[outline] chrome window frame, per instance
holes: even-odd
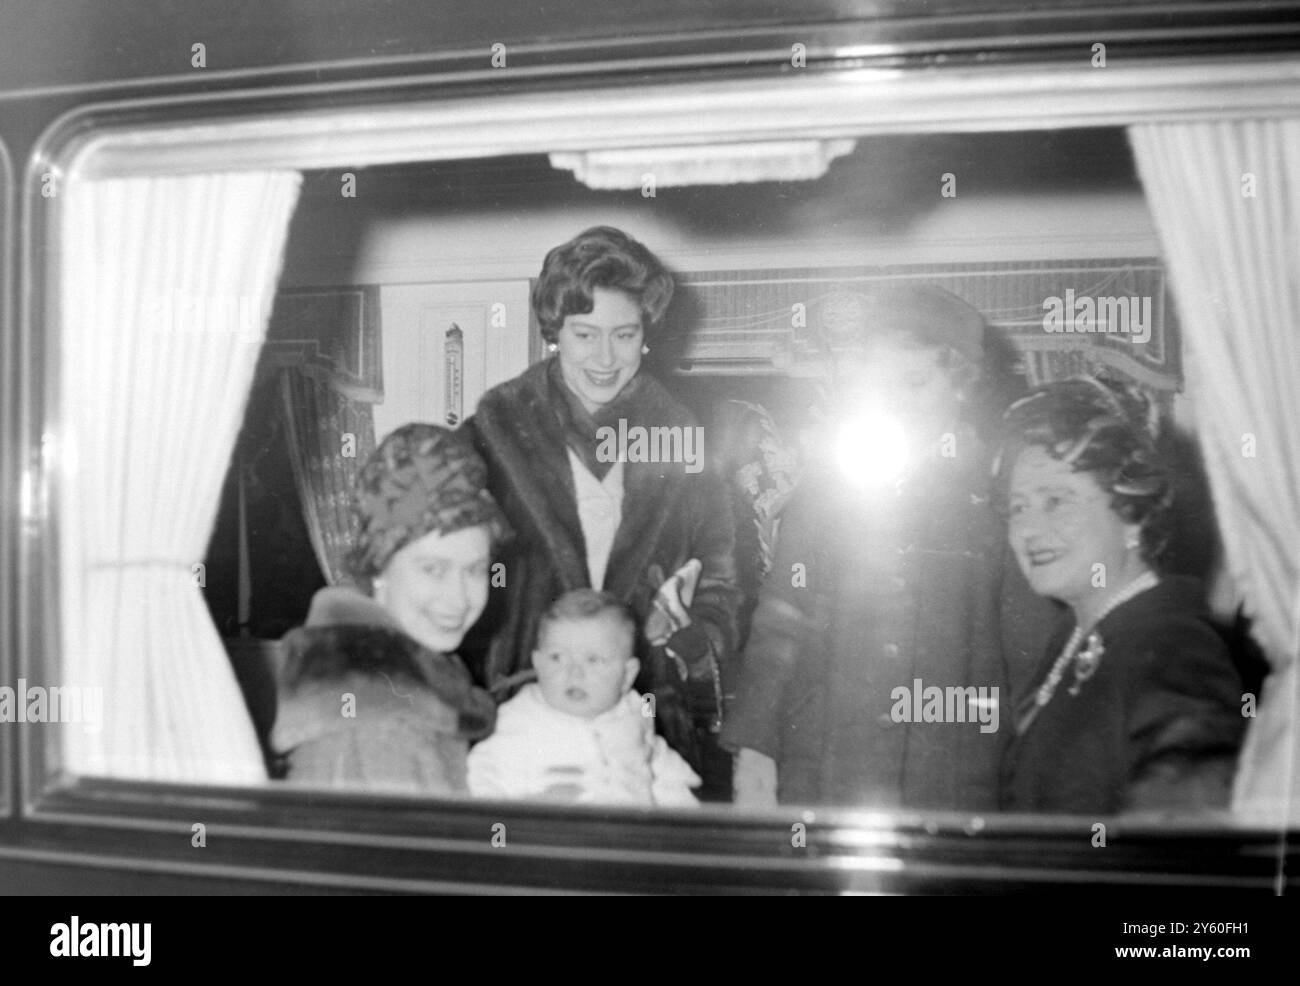
[[[1071,51],[1065,39],[982,65],[977,44],[949,68],[931,47],[882,43],[867,29],[860,44],[812,44],[806,70],[744,60],[678,52],[611,63],[593,54],[565,65],[543,45],[513,78],[455,59],[430,74],[378,61],[370,73],[352,63],[327,81],[254,85],[236,76],[207,91],[172,90],[87,103],[74,99],[36,142],[25,170],[21,245],[15,443],[5,454],[7,491],[24,469],[42,468],[40,435],[57,432],[57,367],[51,355],[57,312],[54,281],[59,202],[40,199],[39,176],[50,170],[67,177],[135,173],[184,173],[213,165],[350,167],[407,160],[435,135],[446,157],[627,145],[654,131],[657,143],[717,142],[719,112],[735,113],[727,139],[1113,126],[1139,121],[1295,113],[1300,104],[1300,56],[1284,51],[1247,62],[1225,51],[1210,58],[1155,54],[1094,71],[1084,44],[1071,64],[1044,61],[1047,52]],[[29,728],[6,753],[0,734],[0,798],[13,791],[22,816],[0,824],[0,864],[52,864],[151,877],[377,891],[630,890],[976,891],[1107,885],[1154,890],[1186,885],[1263,892],[1277,888],[1284,855],[1298,872],[1288,834],[1226,822],[1110,820],[1112,849],[1100,856],[1090,842],[1092,820],[786,809],[751,815],[708,806],[697,812],[641,812],[308,792],[277,786],[235,789],[73,778],[48,767],[51,750]],[[17,608],[0,612],[0,642],[16,641],[17,661],[5,672],[48,671],[57,663],[57,516],[7,525],[36,524],[0,554]],[[57,470],[39,473],[40,496],[56,503]],[[374,128],[382,122],[400,136],[376,152]],[[192,849],[190,825],[207,825],[208,849]],[[493,825],[505,822],[507,845],[492,846]],[[485,106],[500,132],[484,136],[481,112]],[[806,825],[806,847],[792,846],[792,826]],[[595,112],[609,125],[597,138],[589,124]]]

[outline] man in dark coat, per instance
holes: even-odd
[[[737,696],[723,729],[723,746],[737,752],[736,800],[755,806],[783,801],[879,808],[995,810],[999,800],[998,765],[1009,728],[1009,677],[1001,619],[1004,574],[1037,606],[1008,558],[989,496],[988,457],[971,427],[960,422],[966,395],[977,379],[982,355],[983,318],[961,300],[936,288],[912,287],[830,298],[819,315],[835,372],[835,395],[818,467],[806,476],[783,516],[775,563],[755,613]]]

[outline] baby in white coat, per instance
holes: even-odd
[[[697,805],[691,790],[701,782],[687,762],[654,733],[653,704],[631,688],[641,666],[633,654],[636,626],[626,608],[613,596],[589,588],[567,592],[542,615],[532,661],[539,679],[498,708],[496,731],[469,751],[468,780],[471,793],[480,797],[532,798],[602,804],[655,805]]]

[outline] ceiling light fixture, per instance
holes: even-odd
[[[821,178],[833,160],[852,151],[857,143],[852,139],[815,140],[802,140],[550,153],[550,162],[556,169],[572,171],[577,179],[592,189],[641,189],[652,183],[654,187],[748,183],[768,181],[805,181]]]

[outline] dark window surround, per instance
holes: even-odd
[[[9,450],[18,449],[19,391],[18,387],[17,340],[12,328],[16,324],[11,307],[11,281],[15,225],[11,220],[14,214],[14,173],[9,148],[0,136],[0,449]],[[0,452],[0,580],[11,584],[15,551],[14,539],[21,525],[19,490],[22,481],[21,465],[13,455]],[[14,613],[15,595],[0,588],[0,683],[15,679],[13,657],[17,652]],[[17,754],[10,741],[14,728],[0,723],[0,825],[13,809],[11,797],[14,790],[11,769]]]
[[[833,892],[841,890],[1002,892],[1050,887],[1156,889],[1190,885],[1267,893],[1279,888],[1279,871],[1300,872],[1300,855],[1281,832],[1200,825],[1108,820],[1108,850],[1092,848],[1093,819],[910,817],[833,812],[742,815],[712,808],[682,816],[309,793],[274,787],[234,790],[65,778],[44,769],[47,735],[24,727],[0,732],[0,805],[7,793],[23,806],[21,817],[0,819],[0,881],[14,874],[37,879],[112,873],[111,886],[322,888],[405,891],[535,889],[727,891],[774,889]],[[884,65],[923,69],[945,61],[1055,62],[1101,35],[1143,57],[1202,55],[1235,56],[1300,49],[1300,17],[1273,3],[1240,14],[1225,4],[1203,4],[1175,23],[1165,4],[1091,10],[1084,3],[1064,11],[984,12],[973,20],[946,6],[938,19],[861,18],[809,27],[791,13],[779,24],[721,39],[674,8],[660,32],[621,40],[523,44],[521,61],[537,90],[579,79],[598,86],[615,77],[735,77],[754,73],[753,58],[788,50],[791,30],[808,35],[809,65],[821,69]],[[474,39],[462,38],[457,49],[327,66],[323,71],[261,70],[261,76],[224,76],[132,86],[150,67],[136,62],[118,87],[97,94],[156,96],[251,87],[257,90],[234,111],[372,101],[366,81],[389,80],[408,97],[427,95],[431,70],[439,93],[494,86]],[[6,358],[18,340],[18,360],[6,359],[2,500],[13,503],[19,477],[52,382],[40,332],[45,231],[32,227],[18,252],[31,283],[24,334],[13,333],[4,302]],[[51,615],[50,530],[22,532],[16,510],[6,511],[0,549],[0,659],[6,676],[41,663],[38,649],[26,650]],[[31,177],[96,120],[84,114],[53,129],[35,150],[20,144],[79,101],[67,92],[18,100],[17,112],[0,112],[0,133],[15,134]],[[232,105],[216,101],[169,110],[193,117],[229,111]],[[835,51],[879,44],[879,54],[835,61]],[[306,96],[274,87],[311,78],[324,81]],[[139,104],[127,114],[137,122],[156,121],[164,110]],[[207,825],[207,849],[191,848],[192,824]],[[791,825],[807,824],[807,848],[791,846]],[[28,215],[41,216],[38,187],[25,189]],[[492,825],[505,823],[507,847],[491,847]],[[352,80],[345,92],[325,86]],[[5,280],[16,269],[5,257]]]

